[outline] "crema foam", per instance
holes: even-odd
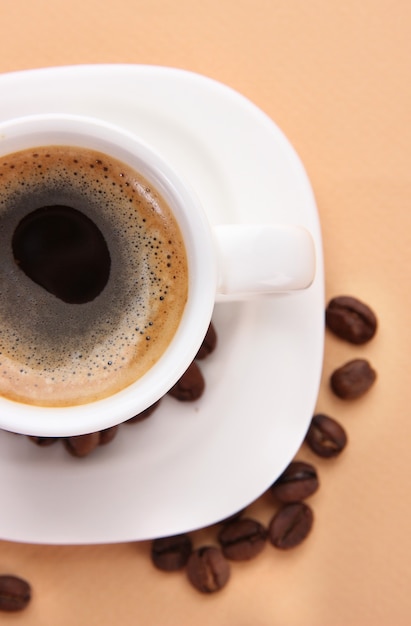
[[[122,163],[104,154],[83,148],[49,145],[0,157],[0,395],[24,403],[47,406],[66,406],[86,403],[106,397],[124,388],[145,374],[159,358],[172,340],[184,311],[188,290],[188,271],[186,254],[181,232],[170,208],[161,196],[141,175]],[[83,231],[83,222],[88,224],[101,243],[95,246],[92,239],[83,241],[83,249],[92,260],[91,265],[83,268],[77,238]],[[83,281],[81,296],[64,298],[67,275],[75,288]],[[51,225],[57,213],[59,226]],[[66,264],[66,276],[58,274]],[[43,220],[48,223],[48,230],[43,230]],[[32,266],[37,268],[33,279]]]

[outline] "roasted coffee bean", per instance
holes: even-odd
[[[377,319],[370,307],[357,299],[349,296],[339,296],[331,300],[326,309],[326,325],[337,336],[353,344],[362,344],[367,342],[375,335],[377,328]]]
[[[243,518],[228,523],[222,528],[218,535],[218,540],[222,548],[222,552],[226,558],[236,561],[250,560],[256,556],[262,551],[266,544],[267,532],[263,525],[255,519]]]
[[[374,383],[376,379],[376,373],[371,367],[368,361],[364,359],[354,359],[334,371],[331,376],[330,384],[333,391],[340,399],[355,399],[360,397],[368,391]]]
[[[32,436],[28,436],[28,438],[31,442],[40,447],[47,447],[59,441],[59,437],[46,437]]]
[[[100,438],[100,434],[101,433],[97,432],[92,433],[64,438],[63,442],[66,449],[72,456],[79,457],[84,457],[88,455],[99,445]]]
[[[13,612],[23,610],[29,604],[31,597],[31,587],[29,583],[22,578],[12,575],[0,575],[0,611]]]
[[[125,424],[132,424],[137,423],[143,421],[153,414],[153,412],[157,409],[160,404],[161,400],[161,397],[159,400],[154,403],[149,407],[135,416],[126,420]]]
[[[192,585],[199,591],[203,593],[212,593],[221,590],[228,582],[230,575],[230,567],[229,563],[223,554],[220,548],[213,546],[203,546],[196,550],[191,554],[187,563],[187,576]]]
[[[284,503],[300,501],[312,495],[319,488],[319,481],[317,472],[314,466],[306,462],[300,461],[293,461],[272,485],[269,490],[276,499]]]
[[[188,402],[197,400],[203,394],[205,386],[204,378],[198,365],[193,361],[190,366],[176,384],[172,387],[168,393],[173,397],[181,401],[188,401]]]
[[[344,429],[335,419],[323,414],[318,414],[313,416],[312,420],[305,439],[311,450],[321,457],[327,458],[334,457],[340,454],[345,447],[347,442],[347,436]]]
[[[212,323],[210,323],[209,327],[202,343],[198,352],[195,358],[200,360],[205,358],[214,351],[217,343],[217,335],[214,327]]]
[[[192,550],[192,545],[190,537],[186,534],[181,534],[179,535],[155,539],[152,543],[151,550],[151,556],[153,564],[159,569],[165,571],[175,571],[183,568],[187,562]]]
[[[303,502],[288,503],[280,509],[274,516],[271,521],[268,528],[269,538],[273,546],[280,549],[286,550],[294,547],[301,543],[307,536],[312,528],[313,520],[313,513],[310,507]]]
[[[99,445],[105,445],[113,441],[117,434],[119,429],[119,425],[116,425],[100,431],[99,432]]]

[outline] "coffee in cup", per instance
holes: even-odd
[[[71,406],[101,399],[119,391],[145,374],[164,352],[176,332],[187,300],[188,272],[185,248],[180,229],[170,208],[159,192],[140,174],[129,166],[108,155],[85,147],[49,145],[22,150],[0,158],[0,372],[0,395],[19,402],[44,406]]]

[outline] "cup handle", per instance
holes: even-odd
[[[219,261],[219,276],[217,290],[217,299],[239,299],[258,294],[277,293],[305,289],[313,282],[315,274],[315,246],[312,236],[305,228],[295,225],[263,224],[229,224],[213,226]]]

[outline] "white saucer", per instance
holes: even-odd
[[[122,426],[116,440],[84,459],[72,459],[59,444],[41,450],[25,437],[0,432],[0,473],[3,477],[0,522],[0,538],[35,543],[64,544],[103,543],[138,540],[179,533],[211,524],[239,510],[263,493],[295,455],[304,437],[315,407],[322,368],[324,328],[323,266],[320,227],[311,187],[300,161],[284,135],[270,119],[244,97],[217,82],[185,71],[151,66],[105,65],[65,67],[0,75],[1,119],[32,113],[67,112],[99,116],[132,129],[156,149],[193,184],[213,222],[273,221],[303,224],[311,230],[317,245],[318,267],[314,284],[305,292],[241,303],[216,305],[214,319],[219,338],[218,349],[201,365],[208,386],[203,397],[191,406],[166,397],[157,412],[143,423]]]

